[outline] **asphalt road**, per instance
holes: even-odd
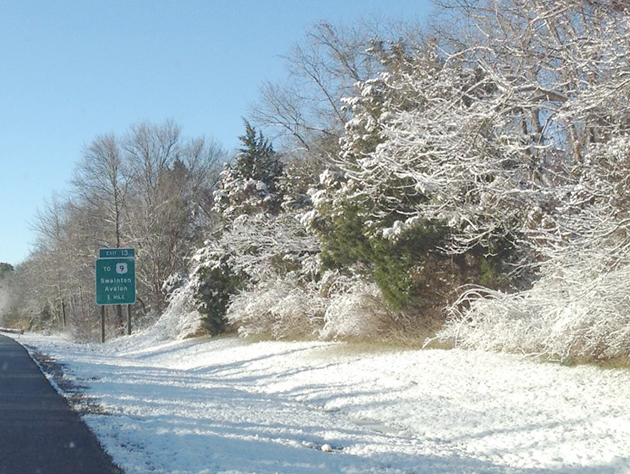
[[[68,404],[64,398],[56,393],[24,348],[12,339],[0,334],[0,474],[121,474],[101,448],[95,437]]]

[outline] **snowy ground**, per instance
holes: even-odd
[[[350,345],[312,342],[249,342],[235,338],[159,343],[146,336],[123,338],[104,345],[80,345],[53,338],[23,336],[18,340],[67,364],[66,376],[96,398],[108,414],[89,414],[84,417],[110,455],[128,474],[137,473],[287,473],[291,474],[332,473],[585,473],[630,473],[630,371],[585,367],[571,368],[522,360],[515,356],[442,350],[363,352]]]

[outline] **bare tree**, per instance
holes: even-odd
[[[118,139],[113,134],[97,136],[89,146],[84,149],[83,156],[75,171],[75,176],[73,182],[73,189],[83,204],[84,210],[88,211],[96,222],[101,226],[94,238],[99,241],[98,247],[114,247],[118,248],[125,244],[124,227],[125,211],[128,186],[128,181],[123,172],[123,159],[121,147]],[[122,306],[117,305],[117,325],[122,331],[123,324]]]
[[[137,258],[138,262],[137,269],[142,304],[158,312],[163,309],[164,301],[162,285],[171,274],[184,271],[186,267],[185,259],[196,242],[194,238],[203,238],[194,231],[212,223],[211,190],[218,180],[218,168],[223,156],[223,151],[211,141],[199,140],[185,141],[182,137],[179,127],[172,122],[168,121],[161,125],[144,123],[133,127],[124,140],[125,171],[130,183],[130,190],[127,214],[129,218],[131,243],[138,248]]]
[[[210,140],[184,140],[177,126],[170,121],[160,125],[142,124],[132,127],[129,134],[121,139],[111,134],[97,136],[84,150],[76,167],[71,192],[63,198],[55,196],[38,212],[33,224],[37,237],[36,248],[16,273],[16,289],[27,303],[14,316],[29,319],[37,326],[65,326],[81,339],[91,339],[98,327],[94,290],[94,263],[99,248],[128,246],[137,248],[138,298],[143,308],[139,315],[151,311],[159,312],[163,303],[162,285],[171,273],[182,272],[186,267],[186,257],[205,239],[206,231],[214,225],[212,189],[218,179],[220,162],[225,158],[220,147]],[[112,331],[119,334],[123,326],[122,310],[116,312]]]
[[[340,99],[356,95],[355,83],[372,78],[381,68],[379,60],[370,50],[374,43],[418,35],[419,30],[415,25],[376,20],[372,22],[365,21],[355,26],[335,26],[326,22],[319,22],[308,31],[303,42],[295,44],[285,58],[289,77],[285,83],[264,83],[261,89],[261,100],[252,109],[252,116],[256,123],[269,130],[271,137],[279,140],[286,150],[324,157],[334,156],[338,151],[338,141],[351,114]]]
[[[40,259],[38,281],[39,295],[39,303],[41,308],[48,308],[52,322],[59,327],[64,328],[67,322],[67,303],[71,289],[69,282],[70,271],[69,266],[70,257],[69,246],[70,237],[67,227],[67,214],[66,210],[67,202],[62,200],[58,195],[53,194],[52,198],[44,204],[44,208],[38,211],[32,226],[37,233]]]
[[[90,145],[84,149],[83,156],[76,169],[72,187],[81,200],[101,222],[103,228],[104,246],[120,247],[123,241],[124,212],[128,188],[128,181],[123,171],[123,161],[122,152],[119,141],[115,136],[110,134],[96,137]]]

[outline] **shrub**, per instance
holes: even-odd
[[[205,316],[198,309],[198,302],[195,297],[197,290],[195,280],[187,280],[183,285],[172,291],[169,297],[168,306],[165,312],[154,326],[154,331],[162,335],[162,337],[172,339],[184,339],[199,336],[206,332]]]
[[[327,302],[318,292],[313,283],[300,283],[292,276],[267,280],[240,292],[232,297],[227,312],[227,319],[230,324],[238,328],[239,334],[245,337],[258,336],[270,337],[274,339],[298,339],[315,337],[322,326]]]
[[[229,301],[231,296],[237,293],[246,280],[246,275],[233,271],[225,258],[220,258],[198,267],[192,276],[197,280],[195,298],[198,303],[197,311],[202,314],[205,328],[209,334],[215,335],[225,331],[226,327],[226,318]]]
[[[451,309],[452,317],[438,338],[464,348],[521,353],[540,356],[561,362],[582,361],[598,362],[614,360],[627,360],[630,355],[630,299],[628,295],[628,283],[630,279],[630,263],[603,271],[592,271],[596,267],[600,267],[604,258],[600,255],[588,255],[553,274],[544,276],[531,289],[516,294],[473,288],[466,292]]]

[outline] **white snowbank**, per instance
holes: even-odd
[[[95,396],[110,415],[91,414],[84,417],[114,460],[128,473],[293,473],[505,473],[630,473],[630,371],[584,367],[572,368],[523,360],[511,355],[442,350],[361,352],[355,346],[339,343],[307,342],[250,342],[235,338],[225,338],[157,343],[148,336],[132,336],[101,345],[80,345],[53,338],[22,336],[20,341],[67,364],[67,377],[86,387],[89,395]]]

